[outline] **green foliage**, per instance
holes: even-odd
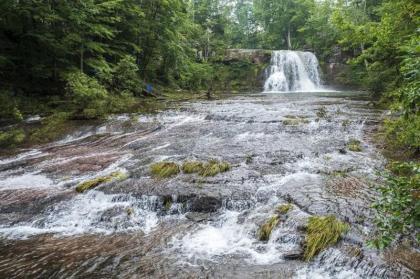
[[[40,127],[34,130],[30,135],[30,141],[37,143],[43,143],[55,140],[61,136],[67,131],[68,127],[67,122],[71,114],[64,112],[59,112],[51,115],[43,119]]]
[[[386,120],[384,124],[385,128],[385,135],[388,148],[396,150],[406,151],[408,156],[417,154],[420,149],[420,114],[415,114],[404,117],[400,117],[396,119],[390,119]]]
[[[380,196],[373,205],[376,212],[377,237],[370,242],[371,245],[382,249],[390,245],[396,239],[401,236],[408,236],[418,231],[420,227],[420,164],[416,163],[394,163],[391,169],[395,174],[387,173],[384,175],[385,181],[383,185],[379,188]],[[417,243],[420,243],[419,235],[417,235]]]
[[[177,163],[171,162],[157,162],[159,163],[155,163],[150,166],[150,170],[152,175],[157,178],[168,178],[176,175],[180,173],[180,168]]]
[[[97,118],[103,116],[106,110],[106,100],[108,96],[108,93],[104,87],[95,79],[84,74],[80,72],[74,72],[68,74],[66,78],[67,82],[66,90],[68,94],[72,100],[76,110],[77,117],[88,118],[86,119]]]
[[[311,259],[326,248],[337,243],[344,233],[348,232],[349,226],[342,222],[335,217],[331,215],[332,216],[313,216],[309,218],[306,237],[305,238],[305,246],[304,259],[307,261],[312,260]]]
[[[139,75],[139,68],[135,62],[135,58],[131,56],[127,55],[120,60],[112,72],[112,89],[115,93],[120,94],[126,94],[139,95],[142,91],[144,86],[143,85]]]
[[[265,222],[260,228],[258,232],[258,239],[261,241],[268,241],[271,235],[272,230],[276,227],[279,222],[279,217],[277,216],[273,216]]]
[[[5,91],[0,91],[0,120],[13,121],[17,121],[15,122],[22,121],[23,117],[18,107],[17,103],[15,99],[9,92],[4,90]]]
[[[22,143],[25,139],[25,132],[21,129],[12,129],[10,130],[4,131],[0,131],[0,148],[13,148]]]

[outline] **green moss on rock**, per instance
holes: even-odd
[[[80,183],[76,188],[76,192],[82,193],[86,191],[94,188],[102,184],[110,182],[114,180],[122,180],[126,178],[127,177],[125,173],[119,172],[114,172],[110,174],[111,175],[96,178]]]
[[[168,178],[176,175],[180,173],[180,169],[179,165],[173,162],[157,162],[159,163],[155,163],[150,166],[150,170],[152,175],[157,178]]]
[[[314,216],[309,218],[307,229],[307,234],[305,238],[305,246],[304,259],[307,261],[311,260],[313,257],[322,251],[326,248],[337,243],[344,233],[348,232],[349,225],[340,221],[336,217],[331,215],[332,216]]]
[[[278,225],[279,221],[279,217],[277,216],[273,216],[265,222],[260,228],[258,232],[258,237],[260,241],[268,241],[271,235],[273,229]]]

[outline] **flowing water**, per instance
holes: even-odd
[[[214,101],[185,102],[154,115],[123,115],[112,118],[100,126],[82,126],[77,133],[65,136],[61,141],[22,152],[17,156],[0,159],[0,278],[278,278],[414,278],[415,274],[393,257],[367,247],[366,242],[373,233],[371,203],[375,196],[376,173],[383,168],[384,160],[370,141],[370,132],[375,129],[382,112],[370,108],[364,95],[360,93],[331,92],[327,93],[245,94]],[[292,258],[301,249],[304,236],[302,229],[309,216],[333,214],[350,224],[351,228],[342,241],[321,253],[309,263]],[[208,178],[184,174],[168,179],[154,179],[149,174],[150,163],[161,161],[207,160],[212,158],[228,161],[233,165],[231,171]],[[277,205],[292,203],[293,208],[274,230],[268,242],[258,241],[258,227],[273,215]],[[116,171],[124,173],[129,178],[104,184],[91,191],[81,194],[74,190],[79,182],[109,174]],[[362,152],[347,151],[346,143],[352,139],[361,140]]]
[[[271,60],[271,64],[266,73],[267,78],[264,87],[264,92],[306,92],[323,91],[320,87],[321,81],[320,82],[319,65],[318,60],[314,54],[310,52],[283,50],[273,51]]]

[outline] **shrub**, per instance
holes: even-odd
[[[307,230],[307,234],[305,238],[305,246],[304,259],[308,261],[312,259],[316,255],[323,250],[331,245],[335,244],[341,237],[349,228],[347,224],[340,222],[336,217],[331,215],[332,216],[313,216],[309,218]]]
[[[143,84],[139,76],[139,69],[135,61],[135,58],[129,55],[126,55],[121,59],[115,67],[113,71],[112,84],[112,90],[117,93],[123,93],[128,94],[137,95],[142,92],[143,88]]]
[[[23,130],[21,129],[11,129],[13,130],[4,131],[0,131],[0,148],[11,148],[15,147],[23,142],[25,138],[25,134]]]
[[[42,126],[34,130],[30,136],[30,140],[39,143],[43,143],[51,141],[56,139],[64,134],[68,127],[67,122],[70,115],[64,112],[59,112],[45,118],[41,121]]]
[[[391,167],[394,174],[388,172],[384,174],[386,181],[379,189],[380,195],[372,206],[376,212],[376,224],[378,231],[378,236],[374,240],[370,241],[371,245],[381,249],[386,247],[391,244],[393,240],[400,236],[408,236],[415,232],[419,227],[420,213],[419,209],[420,203],[420,164],[416,163],[394,163]],[[417,235],[417,242],[420,242],[419,235]]]
[[[420,146],[420,115],[416,114],[417,115],[410,115],[406,117],[400,117],[394,120],[388,120],[384,122],[385,130],[385,137],[388,147],[401,150],[405,150],[409,153],[414,154],[419,152]]]
[[[83,73],[79,72],[74,72],[67,74],[66,78],[67,84],[66,89],[67,93],[70,97],[75,107],[76,111],[76,117],[80,117],[90,119],[102,117],[106,111],[106,100],[108,96],[107,90],[94,78],[90,77]]]
[[[17,105],[17,103],[13,96],[7,91],[0,91],[0,120],[13,121],[22,121],[23,117]]]

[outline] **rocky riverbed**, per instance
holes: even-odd
[[[0,158],[0,278],[243,278],[415,278],[415,264],[401,262],[402,257],[397,257],[368,248],[366,242],[374,232],[372,221],[374,216],[370,206],[376,194],[375,187],[380,181],[376,174],[383,169],[385,161],[371,141],[371,132],[376,128],[383,112],[370,107],[365,94],[355,92],[320,92],[280,94],[244,94],[212,101],[185,102],[156,114],[115,116],[99,126],[81,126],[77,133],[66,135],[62,140],[22,152],[14,157]],[[310,216],[323,216],[332,214],[351,226],[341,241],[323,251],[309,262],[302,259],[306,223]],[[205,161],[210,160],[227,161],[231,167],[229,171],[206,177],[181,172],[168,178],[156,178],[151,175],[150,166],[155,162],[169,161],[181,164],[186,161]],[[277,206],[290,203],[291,208],[280,220],[267,241],[259,241],[258,234],[261,225],[275,213]],[[118,178],[105,181],[92,190],[79,193],[75,189],[81,183],[107,176],[119,172]]]

